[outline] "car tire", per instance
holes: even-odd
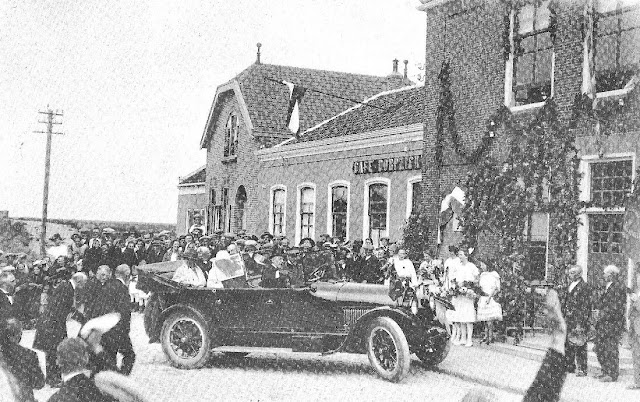
[[[416,356],[417,356],[425,367],[434,367],[441,363],[447,356],[451,348],[451,343],[449,339],[444,339],[440,344],[433,348],[429,350],[425,349],[420,349],[415,351]]]
[[[178,368],[187,369],[195,369],[200,368],[208,361],[211,354],[211,341],[206,322],[193,312],[189,311],[177,311],[172,314],[164,321],[161,333],[161,341],[163,352],[173,366]]]
[[[367,353],[370,363],[380,377],[392,382],[398,382],[405,376],[409,369],[410,365],[410,351],[408,343],[402,330],[398,324],[392,319],[388,317],[379,317],[372,320],[368,327],[366,342]]]
[[[151,294],[147,302],[144,312],[143,318],[144,328],[147,335],[150,339],[150,343],[154,343],[159,341],[158,336],[158,331],[155,327],[160,316],[161,312],[161,306],[159,298],[157,294]]]

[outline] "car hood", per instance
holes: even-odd
[[[389,287],[384,285],[372,284],[367,284],[344,282],[331,283],[325,282],[316,282],[311,285],[311,294],[319,298],[336,302],[351,302],[368,303],[382,305],[396,306],[397,302],[393,300],[389,297]]]

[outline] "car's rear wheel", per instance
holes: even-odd
[[[368,359],[379,376],[389,381],[396,382],[400,381],[409,370],[410,362],[410,352],[408,343],[404,334],[400,327],[395,321],[388,317],[378,317],[370,323],[366,342]]]
[[[206,323],[195,313],[188,311],[179,311],[170,315],[164,322],[161,335],[162,347],[165,354],[172,365],[179,368],[190,369],[200,368],[206,363],[210,356],[211,352],[211,340],[208,332]]]
[[[144,311],[143,320],[145,331],[150,340],[149,341],[150,343],[154,343],[159,341],[159,332],[156,327],[158,319],[161,313],[161,304],[159,298],[157,294],[151,294]]]
[[[449,353],[451,347],[451,343],[448,338],[444,338],[430,348],[422,348],[415,351],[416,356],[420,359],[424,366],[428,367],[432,367],[436,366],[440,363],[446,358]]]

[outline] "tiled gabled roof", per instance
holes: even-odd
[[[284,80],[309,88],[346,98],[361,101],[383,91],[408,85],[402,76],[384,77],[295,67],[266,64],[253,64],[229,82],[237,82],[248,111],[249,117],[253,126],[254,134],[261,134],[285,136],[291,135],[286,125],[289,92],[287,86],[266,79]],[[353,106],[354,102],[307,90],[300,104],[300,127],[303,131]],[[211,124],[216,121],[215,108],[213,114]],[[208,127],[209,133],[210,134],[212,127]]]
[[[299,139],[286,141],[283,145],[354,134],[370,132],[382,129],[409,125],[423,122],[423,117],[425,102],[425,86],[411,86],[381,93],[369,99],[366,104],[378,107],[375,108],[363,105],[356,105],[302,133]]]
[[[206,165],[199,168],[193,172],[185,176],[180,177],[179,181],[179,185],[202,183],[206,182],[206,173],[205,171]]]

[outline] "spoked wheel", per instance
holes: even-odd
[[[388,317],[380,317],[373,320],[369,327],[367,342],[367,352],[370,363],[379,375],[385,379],[394,382],[400,381],[409,370],[410,362],[410,356],[409,347],[405,336],[401,328],[395,321]]]
[[[188,369],[199,368],[203,366],[207,361],[210,355],[210,348],[211,342],[206,325],[196,314],[189,312],[175,312],[164,323],[161,334],[163,351],[170,361],[175,367]]]

